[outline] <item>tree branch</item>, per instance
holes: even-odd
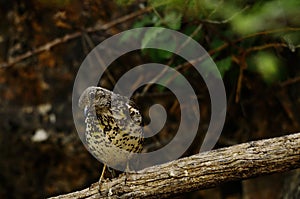
[[[15,57],[11,58],[8,62],[4,62],[0,63],[0,68],[9,67],[23,60],[45,51],[47,51],[56,46],[60,44],[65,43],[69,41],[77,38],[81,36],[83,32],[79,31],[78,31],[73,33],[65,35],[64,37],[57,38],[47,43],[32,50],[30,50],[25,53]],[[148,12],[152,10],[154,8],[150,7],[145,8],[121,17],[114,20],[105,24],[97,24],[93,27],[90,27],[85,30],[87,33],[91,33],[99,31],[107,30],[119,24],[129,20],[133,19],[138,16]]]
[[[161,198],[168,197],[182,193],[213,187],[219,184],[235,180],[241,180],[249,178],[273,173],[277,173],[295,169],[300,167],[300,133],[269,139],[259,140],[210,151],[184,158],[160,165],[147,168],[136,173],[123,175],[110,181],[108,180],[102,183],[100,194],[97,183],[91,185],[90,187],[80,191],[54,197],[51,199],[84,198],[154,198]]]

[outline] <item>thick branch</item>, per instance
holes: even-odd
[[[184,158],[164,164],[147,168],[136,173],[132,174],[123,175],[110,181],[103,182],[101,186],[101,192],[99,193],[97,184],[94,184],[89,188],[76,192],[51,198],[108,198],[106,197],[115,198],[162,198],[186,192],[213,187],[222,183],[235,180],[241,180],[262,175],[287,171],[300,167],[300,133],[288,135],[276,138],[254,141],[225,148],[210,151]]]

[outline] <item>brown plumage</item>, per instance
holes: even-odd
[[[88,87],[82,94],[79,100],[79,107],[84,109],[86,126],[85,141],[90,151],[96,158],[109,166],[127,169],[129,169],[128,161],[131,157],[131,153],[137,153],[141,151],[143,143],[142,126],[141,128],[142,118],[138,110],[134,106],[133,102],[126,97],[114,93],[106,89],[99,87]]]

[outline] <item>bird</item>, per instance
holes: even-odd
[[[99,183],[99,188],[105,172],[106,166],[117,168],[122,168],[126,172],[132,171],[128,163],[131,158],[133,153],[140,153],[142,150],[144,141],[142,123],[142,117],[134,102],[127,97],[115,93],[107,89],[100,87],[92,86],[85,89],[79,98],[78,105],[83,111],[85,118],[85,143],[91,153],[104,164],[98,183]]]

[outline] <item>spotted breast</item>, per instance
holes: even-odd
[[[120,95],[106,89],[99,87],[89,87],[81,94],[79,101],[79,107],[84,110],[86,127],[85,137],[87,147],[88,145],[89,150],[96,158],[109,166],[128,169],[128,161],[131,157],[131,154],[141,152],[143,145],[143,135],[141,123],[142,123],[142,117],[139,111],[135,106],[133,102],[126,97]]]

